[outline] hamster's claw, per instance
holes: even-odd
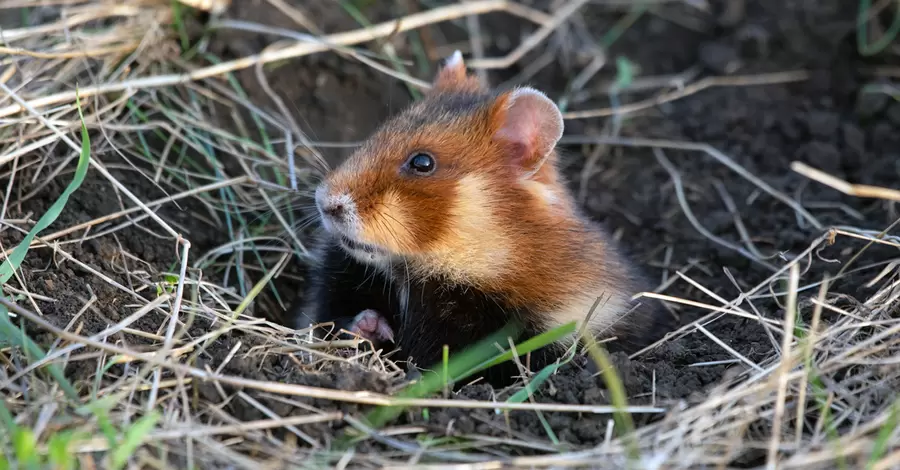
[[[394,338],[392,329],[388,323],[386,318],[376,311],[371,309],[366,309],[359,313],[354,319],[349,327],[349,331],[371,341],[376,344],[382,342],[393,342]]]

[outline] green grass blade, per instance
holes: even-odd
[[[125,433],[124,439],[114,450],[111,456],[112,469],[120,469],[124,467],[128,460],[143,442],[160,418],[160,414],[156,412],[152,412],[142,417],[129,428]]]
[[[636,64],[632,62],[625,57],[616,57],[616,77],[615,82],[612,88],[617,91],[628,87],[633,83],[638,70]]]
[[[38,221],[12,253],[0,266],[0,284],[4,284],[12,277],[23,261],[29,249],[33,239],[56,220],[66,204],[69,198],[80,186],[87,172],[90,158],[90,142],[77,93],[76,94],[76,104],[82,126],[82,147],[75,174],[72,181],[49,209]],[[0,338],[22,348],[29,357],[38,360],[46,355],[43,350],[26,335],[24,331],[12,323],[8,311],[4,306],[0,306]],[[61,370],[54,364],[49,364],[45,367],[70,399],[77,400],[79,395],[65,377]],[[0,295],[5,295],[0,287]]]
[[[518,403],[523,402],[537,390],[562,364],[551,364],[544,368],[530,380],[528,384],[510,397],[507,401],[509,403]]]
[[[629,460],[629,468],[639,459],[639,453],[633,433],[634,429],[634,424],[630,414],[624,411],[628,407],[627,396],[623,383],[609,357],[605,349],[601,348],[591,336],[585,334],[584,337],[588,352],[600,369],[610,395],[610,401],[614,408],[614,420],[620,436],[623,438]]]
[[[896,2],[895,9],[894,18],[891,24],[879,40],[872,44],[868,44],[868,27],[869,21],[867,21],[871,7],[871,0],[860,0],[857,21],[857,46],[859,54],[865,56],[871,56],[876,55],[893,42],[898,33],[900,33],[900,3]],[[877,19],[872,20],[877,22]]]
[[[507,401],[509,403],[518,403],[523,402],[529,398],[549,377],[563,365],[563,363],[555,363],[545,367],[528,382],[525,386],[510,397]],[[544,430],[548,437],[554,445],[560,445],[559,440],[549,423],[541,412],[538,410],[535,412]]]
[[[81,185],[87,172],[90,156],[90,141],[83,117],[80,103],[76,93],[76,102],[82,126],[82,144],[81,153],[73,179],[56,201],[38,221],[12,253],[0,267],[0,284],[6,283],[14,274],[24,259],[35,236],[54,222],[63,210],[69,198]]]
[[[441,373],[430,371],[424,374],[421,380],[406,389],[403,396],[411,396],[420,397],[439,390],[444,384],[443,376],[449,377],[449,381],[459,380],[468,376],[467,371],[471,370],[480,363],[496,354],[495,343],[506,344],[507,337],[516,337],[520,331],[519,325],[509,324],[504,328],[462,351],[455,354],[447,361],[446,368],[441,365],[431,368]]]
[[[107,414],[106,410],[96,410],[95,413],[99,427],[104,436],[107,440],[111,448],[117,448],[118,446],[115,429]]]
[[[40,469],[40,460],[37,448],[37,442],[35,436],[32,431],[26,428],[17,427],[13,432],[11,436],[15,455],[21,468],[36,469]]]
[[[182,5],[182,2],[174,0],[170,2],[172,9],[174,26],[180,40],[180,45],[183,53],[190,49],[190,41],[188,33],[184,23],[184,15],[182,11],[182,8],[190,10],[187,6]]]
[[[527,354],[547,345],[557,341],[576,331],[576,322],[570,322],[536,336],[516,346],[516,353],[520,356]],[[505,352],[478,366],[473,370],[466,373],[462,378],[507,361],[512,359],[513,353],[512,349]]]
[[[339,3],[349,15],[362,26],[367,28],[373,25],[354,2],[344,0]],[[401,73],[407,74],[407,70],[387,43],[383,47],[384,51],[389,57],[395,70]],[[422,93],[411,84],[404,82],[412,98],[416,101],[422,98]]]
[[[404,398],[419,398],[438,391],[443,388],[445,375],[451,379],[466,376],[462,373],[472,369],[496,353],[495,343],[504,344],[507,337],[516,337],[521,330],[519,325],[511,323],[502,329],[463,351],[455,355],[448,362],[445,368],[442,364],[435,368],[437,372],[433,371],[423,374],[422,378],[399,391],[397,396]],[[370,426],[377,429],[401,413],[406,408],[401,406],[385,406],[374,409],[364,419]]]
[[[644,1],[632,3],[632,9],[625,16],[620,19],[603,35],[599,41],[602,48],[607,50],[639,19],[643,16],[650,6],[650,2]]]
[[[52,435],[49,440],[48,445],[48,458],[50,462],[55,470],[73,470],[75,467],[75,461],[73,453],[70,450],[70,446],[75,436],[74,433],[67,431],[62,431]]]
[[[9,316],[7,308],[0,304],[0,339],[22,349],[28,357],[35,361],[42,359],[46,354],[22,329],[13,324]],[[62,389],[68,398],[74,401],[78,400],[79,396],[72,385],[68,381],[63,373],[56,364],[51,363],[41,368],[46,370]],[[4,295],[1,287],[0,289],[0,295]]]
[[[889,448],[889,440],[896,430],[898,425],[898,418],[900,418],[900,401],[896,401],[891,405],[890,413],[887,419],[880,429],[876,440],[872,449],[870,457],[866,467],[867,470],[872,470]]]
[[[7,407],[3,401],[0,401],[0,422],[6,430],[7,432],[11,432],[16,426],[12,415]]]
[[[495,344],[508,344],[506,339],[510,337],[516,338],[522,331],[522,325],[514,322],[452,357],[446,365],[442,363],[435,366],[433,371],[427,373],[418,381],[400,391],[397,396],[405,398],[420,398],[441,390],[447,383],[446,377],[450,377],[450,382],[458,382],[478,372],[512,359],[514,351],[508,350],[498,354]],[[571,322],[517,344],[515,350],[519,357],[554,342],[576,330],[575,322]],[[377,429],[401,413],[406,408],[401,406],[387,406],[376,408],[364,418],[372,427]]]

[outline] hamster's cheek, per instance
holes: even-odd
[[[380,199],[380,203],[369,206],[363,215],[363,223],[361,229],[361,237],[364,241],[375,245],[395,254],[408,254],[415,251],[417,244],[415,238],[414,221],[400,199],[399,195],[392,191],[388,191]]]

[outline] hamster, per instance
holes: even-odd
[[[657,340],[674,325],[674,318],[655,301],[630,297],[649,288],[644,277],[602,228],[582,213],[558,169],[557,143],[565,128],[560,110],[545,94],[529,86],[500,91],[488,89],[468,73],[459,50],[444,61],[427,95],[381,125],[347,160],[326,175],[314,193],[322,231],[306,292],[289,313],[297,329],[329,321],[380,346],[393,346],[418,365],[431,366],[440,362],[443,345],[448,344],[451,356],[513,321],[522,326],[518,342],[573,320],[600,340],[614,336],[607,349],[634,351]],[[539,367],[553,360],[574,340],[574,336],[532,354],[531,367]],[[482,375],[494,384],[508,383],[518,371],[509,362]]]

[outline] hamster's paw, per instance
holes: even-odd
[[[393,331],[386,318],[376,311],[371,309],[366,309],[356,315],[349,327],[349,331],[371,341],[376,344],[383,342],[393,342],[394,338]]]

